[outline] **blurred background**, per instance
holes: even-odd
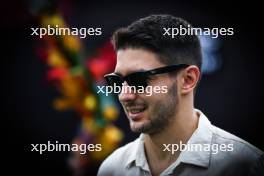
[[[137,19],[153,14],[169,14],[184,18],[196,27],[217,27],[234,28],[234,36],[223,36],[216,39],[201,37],[204,58],[203,77],[196,95],[196,107],[204,112],[213,124],[246,140],[264,151],[262,132],[263,134],[262,116],[264,112],[262,107],[263,93],[262,38],[262,31],[260,25],[261,11],[253,1],[236,3],[228,1],[218,1],[214,3],[184,1],[121,1],[101,2],[64,0],[66,1],[23,0],[25,1],[13,1],[1,3],[0,29],[1,41],[1,98],[2,138],[1,142],[4,166],[9,175],[21,174],[34,175],[96,175],[97,171],[102,159],[113,149],[135,139],[137,135],[130,132],[128,121],[115,97],[99,97],[95,92],[94,85],[104,85],[101,75],[114,69],[115,55],[108,42],[113,32],[119,27],[126,26]],[[101,155],[78,156],[68,152],[47,152],[41,155],[36,152],[31,152],[31,144],[42,143],[46,145],[47,141],[63,143],[99,142],[104,140],[109,148]],[[54,23],[59,22],[62,26],[75,27],[102,27],[102,36],[89,36],[84,39],[76,38],[58,38],[54,37],[41,39],[35,36],[31,36],[31,27],[40,27],[50,22]]]

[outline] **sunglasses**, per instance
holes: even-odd
[[[124,77],[115,73],[111,73],[104,76],[104,77],[110,86],[114,86],[112,87],[118,86],[122,87],[122,84],[125,80],[129,86],[132,86],[136,88],[136,89],[141,88],[145,88],[148,86],[149,82],[151,76],[154,75],[172,72],[175,71],[188,67],[190,65],[184,64],[179,64],[177,65],[173,65],[157,68],[152,70],[135,72],[129,74],[125,76]]]

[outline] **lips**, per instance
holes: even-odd
[[[145,106],[139,105],[141,106],[131,106],[126,108],[126,110],[130,119],[134,121],[140,120],[143,116],[144,111],[146,110],[146,106]]]

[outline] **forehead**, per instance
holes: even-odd
[[[134,49],[128,48],[130,49],[126,49],[118,50],[117,55],[117,62],[115,70],[116,73],[120,73],[122,75],[126,75],[132,72],[143,70],[150,70],[159,67],[163,66],[165,64],[160,63],[159,59],[158,61],[158,56],[154,53],[150,51],[142,49]]]

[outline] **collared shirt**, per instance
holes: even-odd
[[[198,127],[191,136],[187,143],[190,147],[185,150],[182,150],[178,158],[159,175],[162,176],[173,175],[182,176],[228,176],[226,175],[235,176],[249,175],[251,169],[259,159],[263,152],[245,141],[223,130],[212,125],[205,115],[200,110],[195,110],[200,114],[199,118]],[[132,142],[118,149],[111,154],[101,165],[98,172],[98,176],[151,176],[151,172],[146,158],[144,146],[144,134],[141,134],[139,138]],[[198,148],[194,148],[196,144]],[[200,145],[203,148],[199,148]]]

